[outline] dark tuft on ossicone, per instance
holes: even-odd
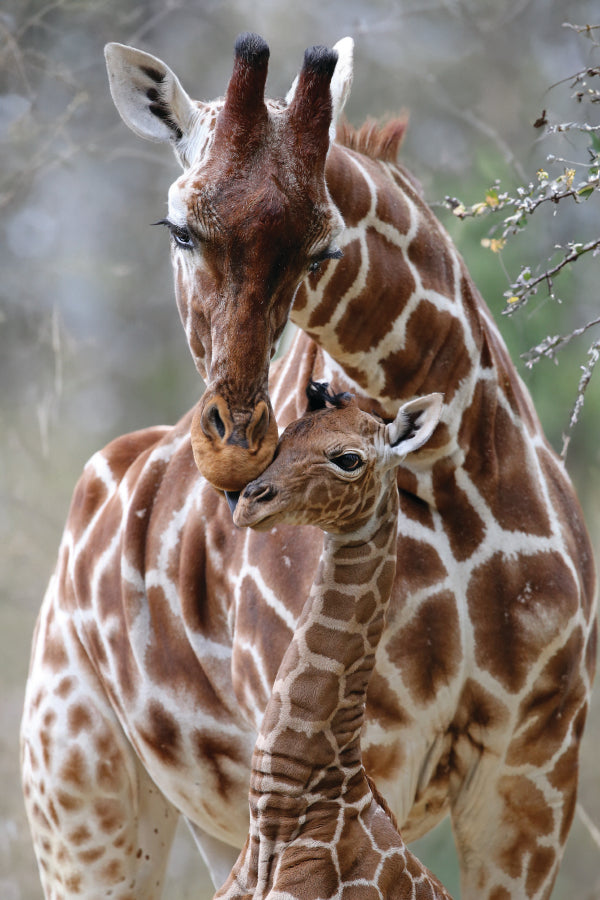
[[[352,394],[345,392],[341,392],[334,394],[329,391],[329,384],[324,382],[316,382],[311,380],[306,389],[306,393],[308,401],[308,410],[312,412],[322,409],[324,409],[328,406],[339,409],[344,408],[351,402],[353,398]]]
[[[270,53],[268,45],[260,35],[253,33],[244,33],[238,36],[235,45],[235,55],[246,63],[254,66],[263,64],[268,61]]]
[[[336,50],[320,45],[306,49],[304,56],[304,63],[303,68],[317,75],[326,75],[330,78],[333,74],[338,58],[338,54]]]

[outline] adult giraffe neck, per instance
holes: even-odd
[[[398,499],[396,490],[390,490],[384,509],[379,511],[377,527],[367,539],[349,541],[326,533],[321,561],[299,623],[284,657],[262,723],[253,756],[250,787],[251,833],[254,828],[274,838],[298,826],[298,820],[310,814],[311,807],[319,815],[318,801],[336,801],[351,792],[355,800],[369,791],[361,763],[360,737],[364,716],[366,695],[395,574]]]
[[[327,268],[321,277],[312,276],[299,288],[290,318],[321,346],[366,395],[378,401],[388,416],[394,414],[401,399],[431,391],[442,391],[448,404],[457,392],[468,395],[472,385],[476,382],[487,325],[482,319],[483,304],[452,241],[401,168],[334,143],[328,157],[326,173],[329,190],[347,225],[340,241],[345,259]]]

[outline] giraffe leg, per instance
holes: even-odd
[[[113,900],[158,900],[178,814],[150,779],[124,734],[95,677],[80,654],[76,667],[54,633],[51,646],[48,642],[48,624],[54,616],[43,611],[38,630],[47,636],[35,646],[27,689],[21,731],[22,776],[26,809],[46,900],[98,900],[109,897]]]
[[[563,853],[576,802],[578,766],[578,738],[566,743],[548,765],[536,767],[525,761],[520,765],[506,765],[494,772],[483,762],[466,792],[454,803],[452,813],[453,828],[461,866],[461,897],[468,900],[549,900]],[[510,747],[506,759],[511,759]]]
[[[186,818],[187,823],[209,872],[215,888],[220,888],[226,880],[241,851],[208,834],[190,820]]]

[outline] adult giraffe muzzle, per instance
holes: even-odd
[[[329,194],[325,179],[325,164],[336,123],[351,85],[352,40],[344,39],[333,49],[314,47],[306,50],[303,66],[285,101],[265,101],[269,46],[258,35],[244,34],[236,42],[233,70],[224,100],[206,103],[191,100],[172,71],[162,61],[146,53],[118,44],[107,45],[106,56],[111,92],[120,115],[136,134],[154,141],[170,141],[184,171],[169,189],[168,216],[160,221],[170,230],[177,302],[195,364],[206,383],[206,390],[198,405],[190,428],[194,457],[200,472],[217,488],[236,492],[264,470],[276,450],[278,431],[268,392],[268,370],[300,282],[323,262],[341,255],[334,242],[344,223]]]

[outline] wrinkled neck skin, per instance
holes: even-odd
[[[323,552],[317,574],[297,628],[280,667],[253,754],[250,788],[251,836],[267,845],[288,841],[296,834],[309,835],[340,804],[372,799],[362,768],[360,741],[368,686],[396,568],[398,494],[394,487],[379,505],[378,515],[362,533],[343,536],[325,534]]]

